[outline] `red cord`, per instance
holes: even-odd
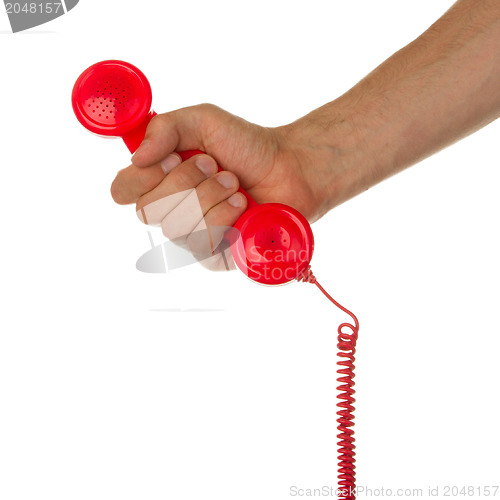
[[[338,440],[338,497],[345,500],[355,500],[355,466],[354,409],[354,377],[356,342],[358,337],[359,323],[355,315],[340,304],[328,294],[318,282],[309,267],[297,280],[300,281],[315,284],[320,290],[333,304],[353,318],[354,325],[349,323],[341,323],[338,328],[338,355],[341,359],[336,363],[339,367],[337,372],[340,376],[336,379],[341,384],[336,389],[341,392],[336,397],[341,400],[336,404],[340,409],[337,413],[338,417],[337,421],[339,433],[337,436]],[[342,328],[348,328],[350,332],[343,332]]]

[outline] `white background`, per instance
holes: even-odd
[[[82,1],[73,11],[49,24],[21,34],[9,34],[6,14],[0,13],[1,268],[0,401],[0,496],[1,500],[70,499],[280,500],[290,498],[289,486],[310,488],[336,484],[336,325],[346,319],[311,285],[297,283],[274,288],[255,285],[238,272],[215,274],[195,265],[161,275],[139,274],[134,261],[150,247],[146,230],[136,219],[133,207],[114,206],[108,190],[117,170],[128,165],[129,155],[120,140],[102,140],[86,132],[71,114],[70,95],[74,80],[88,65],[106,58],[126,59],[143,69],[153,85],[155,109],[160,112],[202,102],[212,102],[255,123],[271,126],[287,123],[340,95],[382,61],[421,33],[450,6],[451,0],[269,1]],[[500,180],[498,142],[500,123],[496,123],[334,210],[313,226],[317,244],[312,269],[329,292],[357,314],[361,324],[357,357],[356,414],[358,484],[374,488],[425,488],[431,485],[499,485],[499,294],[498,185]]]

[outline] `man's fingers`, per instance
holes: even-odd
[[[151,225],[158,225],[167,214],[176,206],[193,190],[202,182],[213,175],[217,172],[217,165],[214,159],[207,155],[196,155],[173,169],[156,188],[140,197],[137,201],[136,208],[138,217],[145,222]]]
[[[172,240],[186,236],[194,230],[203,218],[213,207],[227,199],[238,190],[238,181],[235,175],[229,172],[220,172],[202,182],[172,210],[165,216],[161,222],[163,234],[168,238]]]
[[[196,192],[202,214],[204,215],[215,206],[221,202],[227,199],[238,190],[239,185],[237,177],[232,172],[222,171],[200,183],[196,188]]]
[[[140,197],[157,187],[164,179],[168,173],[181,163],[180,156],[174,153],[170,155],[160,163],[147,168],[140,168],[132,164],[128,167],[119,171],[111,187],[111,192],[113,199],[116,203],[124,205],[137,202]]]
[[[204,217],[187,237],[186,242],[189,249],[197,259],[201,261],[213,253],[216,253],[216,249],[222,241],[228,229],[233,226],[246,209],[247,201],[245,197],[242,193],[236,192],[227,199],[211,208],[204,216]],[[231,231],[237,231],[234,229],[229,229]]]

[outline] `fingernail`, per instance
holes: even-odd
[[[143,140],[139,147],[137,149],[132,157],[132,163],[137,154],[138,154],[146,149],[150,146],[151,142],[150,140]]]
[[[216,177],[217,181],[225,188],[231,188],[235,186],[235,179],[234,177],[231,173],[227,172],[220,172]]]
[[[217,170],[217,166],[215,162],[211,157],[207,156],[201,156],[196,159],[195,163],[198,168],[208,177],[215,173]]]
[[[181,163],[181,159],[178,154],[172,153],[167,156],[160,164],[162,169],[165,174],[167,174],[170,172]]]
[[[234,207],[241,207],[243,203],[243,201],[242,196],[238,193],[236,193],[234,194],[227,199],[228,203]]]

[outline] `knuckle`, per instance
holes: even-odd
[[[162,133],[171,126],[172,118],[168,112],[163,114],[158,114],[153,117],[148,125],[146,134],[147,138],[157,134]]]
[[[110,191],[112,198],[114,202],[120,205],[122,205],[126,204],[125,200],[123,198],[123,194],[119,187],[118,182],[114,181],[111,186]]]
[[[211,103],[209,103],[205,102],[198,105],[194,108],[200,113],[205,114],[212,114],[212,115],[220,112],[221,108]]]
[[[198,105],[197,108],[201,110],[209,111],[213,110],[217,108],[217,106],[211,103],[207,102],[203,102]]]
[[[170,124],[172,121],[172,114],[171,112],[167,112],[165,113],[159,114],[154,117],[151,121],[151,123],[157,126],[160,126]]]

